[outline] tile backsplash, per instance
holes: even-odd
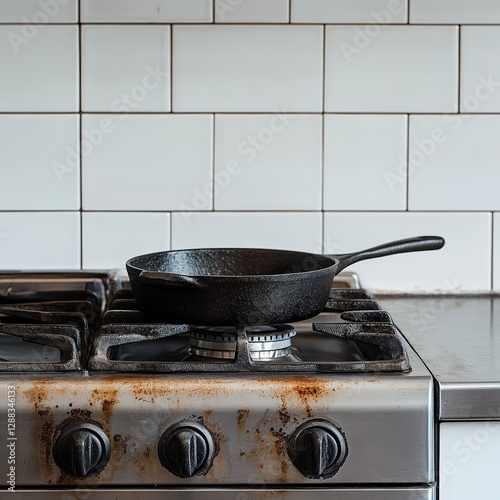
[[[367,287],[391,290],[459,291],[500,289],[500,2],[487,0],[0,0],[0,269],[108,269],[123,266],[128,257],[161,250],[213,246],[244,246],[289,249],[320,253],[346,253],[394,239],[426,234],[442,235],[448,242],[443,250],[363,262],[352,267]]]

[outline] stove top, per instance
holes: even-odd
[[[86,498],[89,490],[99,498],[109,493],[115,498],[145,499],[160,491],[170,497],[173,489],[193,498],[207,498],[220,487],[234,498],[251,490],[250,498],[266,498],[278,492],[277,498],[289,499],[303,488],[315,489],[315,495],[341,499],[352,493],[354,499],[381,498],[428,500],[435,499],[433,396],[433,380],[392,319],[368,291],[360,289],[353,274],[337,277],[324,310],[315,318],[285,325],[208,327],[201,325],[167,324],[152,320],[138,311],[128,281],[121,273],[20,273],[0,273],[0,429],[4,428],[8,446],[0,455],[0,473],[27,497]]]
[[[105,274],[61,273],[53,275],[41,273],[0,275],[0,371],[60,371],[169,372],[359,372],[408,371],[410,367],[402,338],[389,315],[366,290],[344,287],[356,282],[353,277],[338,281],[333,289],[323,312],[314,318],[288,325],[206,327],[199,325],[169,324],[152,320],[138,311],[128,280],[118,273]]]

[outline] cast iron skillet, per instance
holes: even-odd
[[[349,265],[359,261],[399,253],[439,249],[444,245],[444,239],[436,236],[423,236],[390,243],[354,253],[339,255],[321,255],[292,251],[257,249],[228,249],[224,248],[169,251],[133,257],[126,264],[131,284],[138,306],[146,315],[172,323],[183,323],[199,325],[269,325],[287,323],[308,318],[317,314],[325,307],[334,276]]]

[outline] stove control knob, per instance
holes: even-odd
[[[84,423],[80,422],[71,424],[67,426],[63,426],[61,432],[54,445],[53,450],[54,460],[60,469],[72,476],[80,478],[88,477],[88,475],[102,471],[108,462],[110,455],[110,443],[108,438],[100,426],[95,423],[86,422]]]
[[[344,435],[338,427],[329,421],[322,419],[314,419],[306,422],[298,427],[290,437],[287,444],[288,452],[291,460],[298,470],[306,477],[313,479],[324,478],[328,478],[334,475],[340,468],[343,464],[347,456],[348,449],[346,440]]]
[[[167,429],[163,434],[160,439],[158,447],[158,452],[161,464],[172,473],[181,478],[187,478],[204,474],[211,468],[215,452],[215,444],[213,436],[206,427],[196,422],[185,421],[176,423]]]

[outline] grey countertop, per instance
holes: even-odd
[[[437,408],[439,420],[500,420],[500,296],[417,296],[397,297],[378,295],[377,299],[385,310],[390,312],[396,324],[436,379],[438,397]]]

